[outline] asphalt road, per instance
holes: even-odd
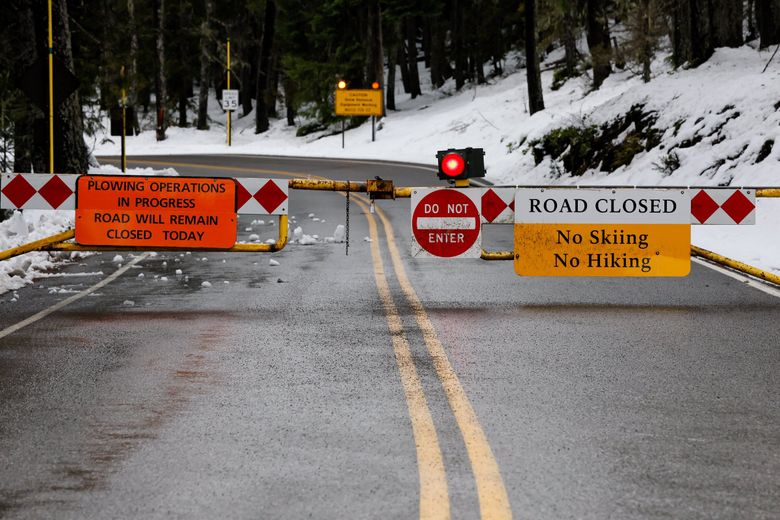
[[[409,258],[409,200],[383,201],[374,215],[352,195],[349,256],[343,244],[290,245],[275,254],[183,253],[136,254],[97,254],[68,263],[50,278],[0,299],[0,518],[394,518],[767,519],[780,517],[780,298],[694,262],[690,276],[681,279],[519,278],[509,262],[424,260]],[[181,175],[308,176],[362,180],[378,175],[402,185],[435,185],[433,171],[422,167],[360,162],[246,157],[189,156],[130,159],[130,166],[174,167]],[[294,191],[289,210],[305,233],[327,237],[346,219],[343,195]],[[12,333],[7,328],[118,273],[115,280]],[[241,217],[238,239],[276,237],[276,226]],[[510,227],[491,229],[489,247],[500,250],[511,247]]]

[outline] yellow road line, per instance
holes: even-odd
[[[438,376],[441,381],[451,409],[461,432],[468,453],[476,483],[482,519],[499,520],[512,518],[511,508],[498,464],[475,412],[453,368],[430,320],[421,302],[408,278],[396,244],[392,227],[384,212],[377,207],[377,213],[382,221],[396,277],[414,313]]]
[[[149,160],[133,160],[132,162],[144,165],[193,168],[206,169],[218,171],[226,171],[252,173],[273,174],[291,177],[305,177],[310,175],[308,173],[256,168],[214,165],[195,163],[185,163]],[[119,162],[118,160],[112,159],[103,159],[107,162]],[[311,177],[316,179],[316,176]]]
[[[403,325],[390,291],[379,249],[379,240],[376,222],[362,196],[355,201],[364,209],[368,221],[374,271],[378,292],[385,311],[396,361],[400,374],[411,422],[416,451],[420,490],[419,511],[420,520],[450,519],[449,497],[443,457],[429,406],[411,354],[409,343],[403,330]],[[204,168],[261,173],[269,173],[288,176],[299,176],[304,174],[282,171],[232,167],[224,167],[196,164],[153,161],[137,161],[142,164]],[[310,178],[326,179],[317,175]]]
[[[419,516],[421,520],[450,518],[449,496],[443,458],[435,427],[419,376],[416,369],[408,340],[404,332],[401,318],[391,294],[379,248],[378,234],[376,222],[365,203],[359,199],[358,203],[365,209],[368,222],[375,279],[380,298],[383,305],[406,400],[416,447],[418,472],[420,485]]]

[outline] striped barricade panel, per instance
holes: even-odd
[[[75,201],[76,182],[79,176],[75,174],[17,174],[5,173],[0,176],[0,208],[7,209],[74,210],[76,205]]]
[[[284,179],[275,179],[247,178],[235,178],[237,185],[237,214],[282,215],[288,214],[289,198],[288,181]]]
[[[481,222],[484,224],[514,224],[514,220],[515,188],[484,188],[481,199]]]
[[[755,190],[747,189],[721,188],[714,188],[710,189],[691,189],[691,223],[707,225],[754,225],[756,220],[756,197]]]

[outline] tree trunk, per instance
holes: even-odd
[[[135,134],[140,133],[140,128],[136,106],[138,102],[137,71],[137,61],[139,45],[137,28],[134,9],[134,0],[127,0],[128,18],[128,29],[130,32],[130,49],[128,77],[127,106],[132,109],[133,116],[131,123]]]
[[[245,64],[241,67],[240,78],[241,76],[239,97],[242,107],[242,116],[244,117],[249,115],[253,108],[253,99],[254,87],[252,79],[255,75],[253,73],[253,68],[250,64]],[[254,56],[251,56],[249,52],[246,52],[247,56],[247,61],[251,63],[253,60]]]
[[[647,83],[651,81],[651,64],[653,56],[653,34],[652,21],[655,15],[651,10],[654,6],[652,0],[640,0],[639,26],[638,28],[640,43],[639,53],[640,61],[642,65],[642,77],[644,82]]]
[[[710,7],[712,0],[688,0],[690,3],[690,28],[691,32],[690,37],[690,60],[696,67],[704,62],[711,56],[714,51],[712,33],[712,11]]]
[[[406,93],[410,93],[411,89],[409,75],[408,61],[406,57],[405,45],[402,38],[399,43],[396,55],[398,64],[400,68],[402,84]]]
[[[756,29],[754,13],[754,8],[755,0],[747,0],[746,5],[747,9],[746,13],[747,23],[747,40],[750,41],[754,40],[756,37]]]
[[[270,56],[273,45],[274,37],[276,8],[274,0],[266,0],[263,31],[259,57],[257,82],[256,91],[256,103],[255,134],[267,131],[270,125],[269,123],[268,114],[265,97],[269,78]]]
[[[598,89],[611,72],[611,44],[604,5],[604,0],[587,0],[586,22],[587,40],[591,56],[593,71],[593,80],[594,88]]]
[[[690,60],[691,52],[691,44],[690,40],[691,36],[691,11],[690,0],[679,0],[672,3],[672,61],[674,66],[678,67]]]
[[[442,27],[442,19],[440,15],[435,15],[430,18],[429,27],[430,25],[430,40],[429,45],[431,82],[434,88],[439,88],[446,82],[448,65],[446,62],[445,45],[446,32]]]
[[[266,110],[269,118],[277,118],[278,114],[276,104],[278,97],[279,68],[278,63],[280,58],[275,43],[273,47],[270,59],[268,77],[265,99]]]
[[[296,85],[288,76],[284,76],[283,80],[284,98],[286,113],[287,126],[295,126],[295,99]]]
[[[165,131],[167,126],[166,121],[166,108],[165,108],[167,96],[165,70],[165,53],[164,24],[165,0],[155,0],[154,11],[154,18],[153,22],[156,27],[156,48],[157,68],[155,82],[156,112],[156,140],[161,141],[166,139]]]
[[[414,17],[409,16],[406,20],[407,57],[408,61],[409,82],[411,98],[413,99],[422,94],[421,91],[418,66],[417,57],[417,25]]]
[[[760,47],[763,48],[780,43],[780,0],[755,0],[755,13],[760,40]]]
[[[531,115],[544,109],[543,93],[541,84],[539,60],[536,48],[536,11],[535,0],[526,0],[525,19],[525,38],[527,69],[527,83],[530,111]]]
[[[26,102],[25,110],[17,111],[14,115],[14,157],[13,172],[28,173],[33,172],[33,125],[34,121],[33,110],[41,114],[38,110],[33,108],[32,103]],[[17,17],[20,30],[19,37],[19,47],[16,59],[17,68],[14,72],[19,75],[25,69],[34,63],[37,57],[36,30],[33,11],[29,3],[19,5],[18,11],[14,13]],[[36,167],[35,171],[41,172],[45,170]]]
[[[743,43],[743,38],[742,34],[743,26],[743,0],[712,0],[713,42],[713,47],[740,47]]]
[[[576,72],[577,66],[579,59],[579,54],[577,48],[578,29],[577,24],[577,11],[575,2],[570,2],[564,7],[563,20],[563,36],[562,36],[565,53],[564,65],[567,77],[573,76]]]
[[[206,130],[209,128],[208,121],[208,98],[210,82],[209,79],[209,50],[212,41],[211,30],[211,19],[213,11],[213,0],[205,0],[205,16],[200,29],[200,65],[198,106],[197,130]]]
[[[388,51],[388,73],[386,89],[386,110],[396,110],[395,97],[396,67],[396,62],[397,52],[395,46],[391,46]]]
[[[99,5],[99,15],[102,22],[100,56],[99,79],[100,98],[99,99],[100,107],[103,111],[114,107],[115,99],[112,99],[111,92],[111,71],[109,65],[112,61],[110,53],[112,47],[111,35],[114,30],[116,25],[113,5],[109,6],[107,0],[102,0]]]
[[[367,62],[366,79],[367,83],[377,82],[384,88],[384,65],[383,61],[384,53],[383,49],[382,18],[380,5],[378,0],[373,0],[368,3],[367,12],[367,31],[366,36]]]
[[[451,13],[453,25],[451,32],[453,57],[455,64],[454,74],[456,85],[456,90],[460,90],[464,86],[465,82],[464,73],[467,67],[464,48],[463,37],[463,0],[453,0]]]
[[[61,105],[54,110],[54,172],[86,174],[88,167],[88,151],[84,141],[84,133],[81,106],[77,91],[68,97]],[[52,7],[54,56],[70,71],[74,71],[69,22],[66,0],[53,0]],[[36,171],[48,171],[49,140],[48,135],[48,118],[39,119],[34,130],[34,149],[33,160],[37,163],[42,160],[46,166],[43,170],[38,166]],[[37,25],[36,29],[37,47],[40,51],[39,58],[46,57],[45,50],[48,46],[47,18],[45,2],[40,4],[38,13],[33,12]]]

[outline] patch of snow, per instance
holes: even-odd
[[[279,266],[280,264],[281,263],[274,259],[270,259],[269,261],[269,265],[272,266]]]

